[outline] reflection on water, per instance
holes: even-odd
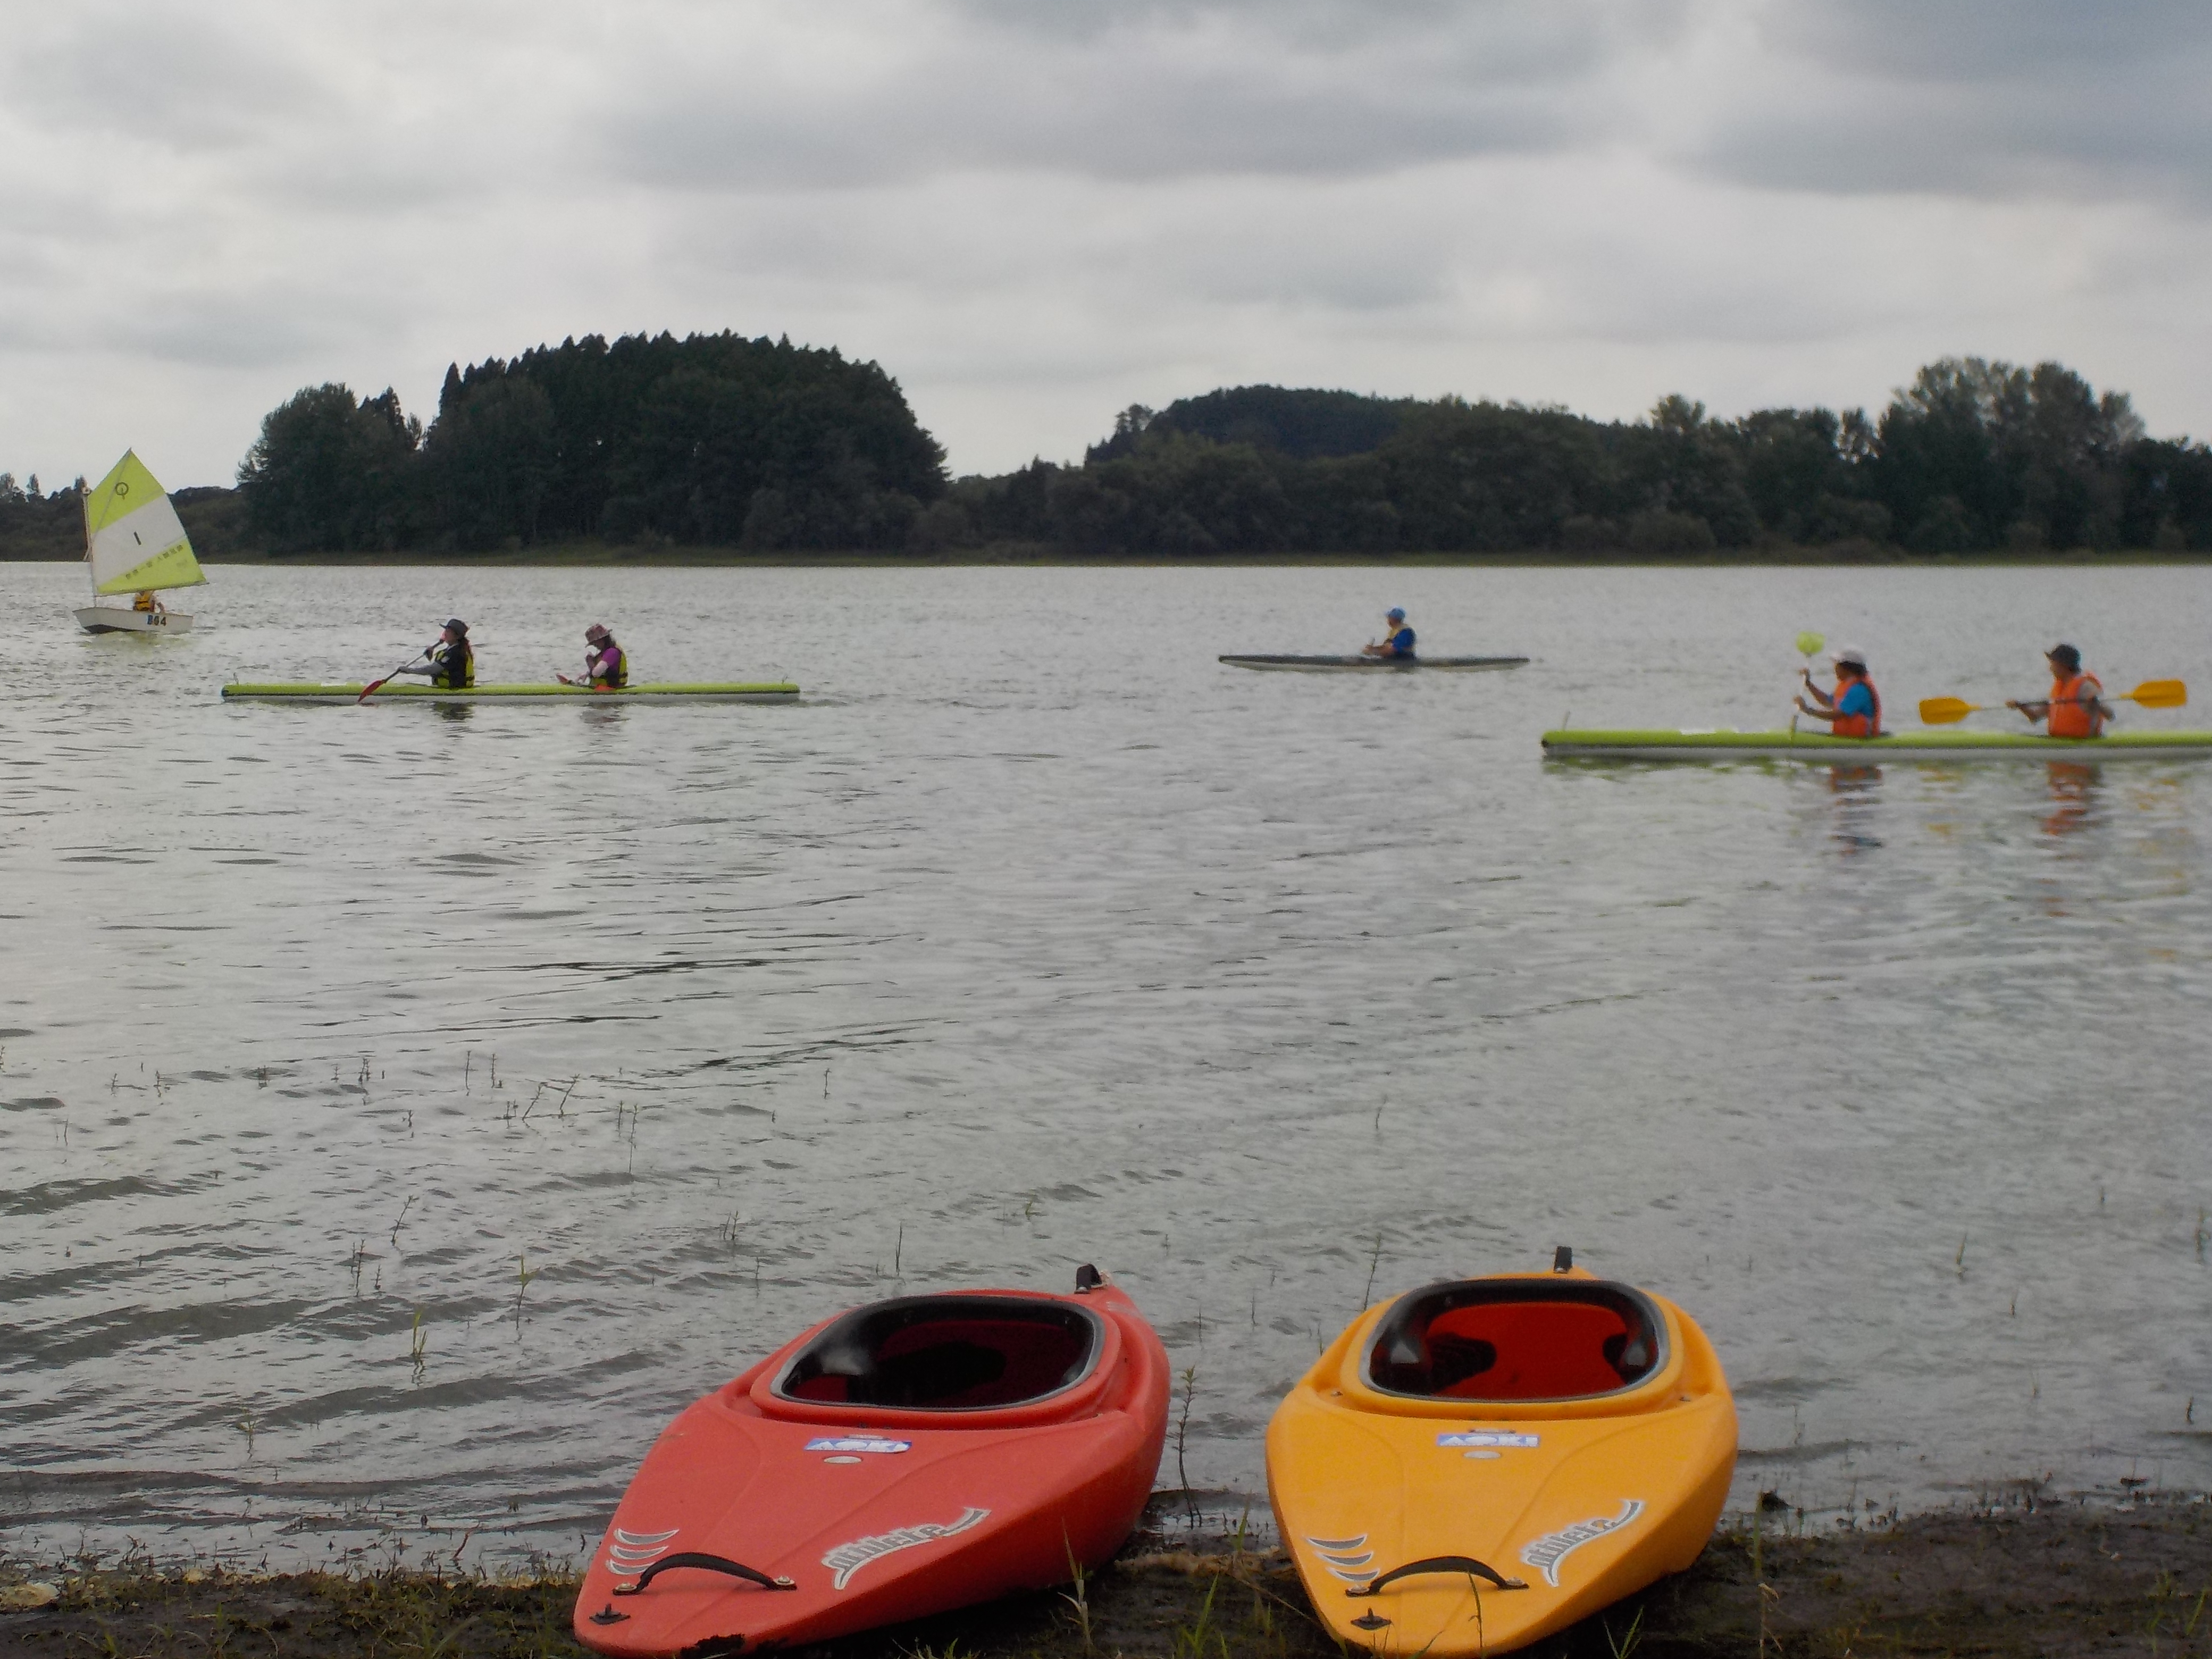
[[[20,623],[0,726],[0,921],[16,948],[0,987],[0,1414],[9,1430],[8,1547],[217,1547],[319,1560],[398,1516],[451,1525],[444,1552],[574,1553],[671,1413],[828,1310],[901,1289],[1065,1284],[1085,1260],[1115,1270],[1196,1379],[1187,1462],[1194,1482],[1258,1496],[1268,1411],[1366,1296],[1458,1273],[1577,1260],[1677,1297],[1711,1333],[1738,1390],[1747,1450],[1738,1487],[1820,1508],[1928,1504],[2019,1474],[2203,1486],[2212,1283],[2197,1236],[2212,1188],[2205,821],[2212,766],[2152,762],[2070,781],[2030,764],[1544,766],[1536,735],[1569,707],[1592,726],[1779,724],[1802,627],[1868,641],[1894,695],[1996,687],[2048,638],[2094,633],[2112,668],[2204,676],[2212,572],[1578,572],[1569,570],[214,570],[193,635],[115,650],[68,631],[80,572],[0,565],[0,601]],[[421,645],[418,617],[468,616],[486,681],[541,676],[600,617],[663,678],[795,678],[798,706],[223,707],[222,678],[362,678]],[[1526,649],[1530,668],[1485,677],[1285,677],[1222,669],[1218,649],[1338,649],[1398,603],[1438,650]]]
[[[2101,767],[2094,763],[2054,760],[2047,764],[2047,782],[2053,809],[2042,821],[2045,834],[2058,836],[2074,834],[2087,826],[2093,819],[2101,782]]]
[[[1839,765],[1819,769],[1825,775],[1829,788],[1835,798],[1835,841],[1846,856],[1879,848],[1883,844],[1875,832],[1882,773],[1879,765]]]

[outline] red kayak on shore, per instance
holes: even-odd
[[[1163,1345],[1126,1295],[1086,1267],[1073,1295],[997,1290],[895,1298],[827,1320],[680,1413],[647,1453],[589,1565],[575,1609],[574,1633],[588,1648],[623,1659],[683,1654],[698,1659],[813,1642],[1055,1583],[1110,1559],[1134,1528],[1151,1492],[1165,1437],[1169,1370]]]

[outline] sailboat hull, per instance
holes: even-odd
[[[192,631],[192,616],[178,612],[144,612],[118,605],[93,605],[75,610],[76,619],[85,630],[93,634],[128,633],[155,635],[174,635]]]

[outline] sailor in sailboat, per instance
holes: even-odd
[[[159,590],[198,585],[205,581],[184,527],[166,493],[133,453],[128,451],[107,476],[82,495],[88,562],[96,602],[75,612],[80,624],[90,632],[183,633],[191,630],[192,617],[168,611],[155,596]],[[136,594],[131,606],[100,605],[99,598]]]
[[[418,662],[395,671],[398,674],[427,676],[432,687],[441,690],[465,690],[474,685],[474,654],[468,639],[468,624],[456,617],[447,622],[439,641],[425,650]]]

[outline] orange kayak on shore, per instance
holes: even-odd
[[[591,1561],[575,1609],[574,1632],[588,1648],[623,1659],[684,1654],[694,1659],[815,1642],[1060,1582],[1110,1559],[1134,1528],[1152,1489],[1165,1436],[1169,1368],[1160,1340],[1124,1294],[1085,1267],[1073,1296],[998,1290],[905,1297],[870,1304],[824,1322],[683,1412],[649,1450]]]
[[[1505,1652],[1548,1636],[1698,1559],[1725,1504],[1738,1443],[1734,1401],[1710,1341],[1685,1312],[1664,1298],[1572,1268],[1564,1249],[1553,1273],[1510,1274],[1430,1285],[1365,1312],[1342,1334],[1276,1411],[1266,1437],[1268,1489],[1282,1537],[1325,1628],[1347,1646],[1443,1659]]]

